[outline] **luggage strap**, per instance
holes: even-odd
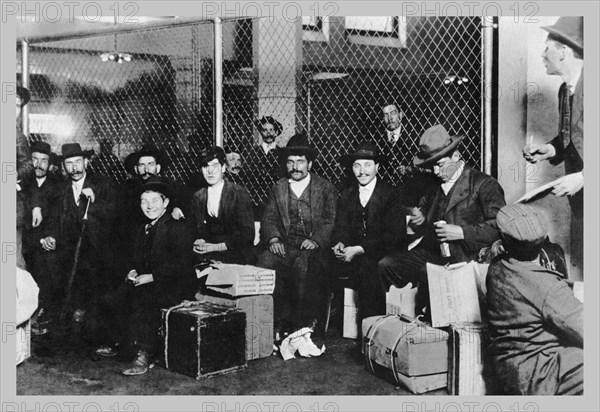
[[[168,320],[170,313],[174,310],[182,308],[185,308],[199,306],[203,304],[203,302],[197,301],[192,301],[184,300],[183,302],[168,309],[165,316],[165,327],[164,346],[164,350],[165,368],[169,370],[168,351],[169,324]]]

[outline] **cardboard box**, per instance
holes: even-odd
[[[275,271],[270,269],[261,268],[256,266],[231,264],[216,263],[200,272],[197,271],[197,277],[207,276],[206,285],[207,289],[211,290],[234,297],[265,294],[272,294],[275,287]]]
[[[359,295],[357,291],[349,288],[344,288],[344,312],[343,333],[343,337],[346,338],[354,339],[358,338],[358,317]]]
[[[484,377],[486,371],[486,366],[490,365],[486,355],[487,342],[488,342],[485,328],[479,324],[462,324],[454,323],[449,326],[450,334],[450,351],[448,379],[448,390],[451,395],[481,396],[488,394],[486,380]]]
[[[247,367],[246,358],[246,340],[245,336],[246,322],[246,314],[240,310],[230,307],[208,303],[193,302],[193,305],[162,310],[163,325],[161,329],[164,345],[162,362],[169,370],[193,377],[199,380],[212,375],[225,373]]]
[[[386,295],[386,314],[391,314],[399,316],[401,315],[405,315],[411,318],[416,318],[415,312],[416,296],[419,288],[413,288],[410,282],[403,288],[398,288],[392,285]]]
[[[246,359],[250,360],[267,357],[271,355],[273,351],[273,299],[271,295],[260,295],[232,298],[201,295],[197,297],[199,301],[212,303],[235,308],[242,311],[246,314]]]

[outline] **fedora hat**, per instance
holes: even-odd
[[[280,149],[279,150],[282,158],[286,158],[291,155],[295,155],[300,156],[304,155],[310,160],[315,160],[318,155],[318,150],[310,146],[308,142],[308,136],[304,133],[298,133],[291,137],[288,142],[286,146]]]
[[[172,193],[171,186],[168,180],[163,177],[157,176],[150,176],[139,188],[139,196],[146,191],[152,191],[157,192],[162,194],[166,197],[170,199],[172,198]]]
[[[273,125],[276,135],[277,136],[281,135],[281,134],[283,130],[282,124],[275,119],[271,116],[263,116],[263,117],[254,121],[254,123],[258,130],[260,131],[263,129],[263,125],[269,124]]]
[[[428,166],[442,158],[447,156],[453,152],[463,138],[463,136],[451,136],[442,125],[435,125],[424,132],[419,141],[420,152],[414,157],[413,162],[414,166]]]
[[[375,161],[376,163],[380,163],[386,161],[387,159],[385,156],[380,154],[377,146],[374,142],[368,141],[364,141],[359,143],[354,153],[344,155],[339,158],[339,163],[346,167],[352,166],[353,162],[358,159],[371,160]]]
[[[82,149],[79,143],[67,143],[62,145],[61,150],[61,159],[64,160],[73,157],[82,156],[85,158],[90,158],[94,154],[94,150],[82,150]]]
[[[30,91],[26,88],[21,86],[17,86],[17,95],[21,100],[21,107],[22,107],[27,104],[30,100],[31,96]]]
[[[542,29],[550,33],[559,41],[577,51],[583,55],[584,42],[583,39],[583,16],[564,16],[559,18],[554,25],[548,26],[543,26]]]
[[[36,141],[30,144],[30,152],[33,153],[35,152],[44,154],[50,156],[54,155],[53,154],[51,150],[51,146],[47,143],[42,141]]]
[[[138,163],[140,158],[146,156],[155,157],[156,163],[161,165],[161,171],[165,171],[168,166],[168,160],[165,154],[154,146],[150,144],[145,144],[141,149],[137,151],[132,153],[125,158],[124,163],[125,170],[132,175],[136,175],[135,167]]]

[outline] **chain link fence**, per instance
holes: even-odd
[[[296,132],[305,132],[321,153],[313,169],[341,188],[345,182],[345,173],[337,164],[338,157],[349,152],[362,140],[373,139],[390,159],[382,176],[396,185],[402,183],[404,166],[409,166],[418,150],[418,141],[424,130],[438,123],[443,124],[451,134],[464,135],[462,154],[468,165],[481,167],[482,60],[481,39],[481,17],[397,17],[361,17],[304,18],[301,23],[281,19],[236,19],[223,22],[223,140],[226,151],[239,153],[243,160],[243,172],[230,178],[246,185],[256,205],[265,201],[268,191],[281,171],[274,156],[265,160],[255,121],[263,116],[273,116],[282,126],[282,132],[277,138],[278,145],[283,147]],[[183,183],[192,183],[199,172],[196,156],[203,147],[214,142],[214,22],[198,23],[34,44],[29,47],[30,88],[33,96],[30,105],[30,139],[46,139],[57,151],[64,142],[77,141],[85,148],[93,147],[97,154],[92,164],[94,169],[122,183],[128,176],[122,164],[126,156],[148,142],[164,150],[171,162],[166,174]],[[382,107],[394,103],[403,113],[401,137],[397,147],[391,151],[382,117]]]

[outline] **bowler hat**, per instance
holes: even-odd
[[[287,145],[279,150],[280,154],[282,158],[286,158],[287,156],[294,155],[300,156],[305,155],[309,160],[313,160],[317,157],[318,153],[317,149],[310,146],[308,142],[308,136],[304,133],[298,133],[291,137],[288,142]]]
[[[442,125],[435,125],[424,132],[420,139],[419,145],[420,147],[420,151],[414,158],[412,163],[416,166],[427,166],[451,154],[456,148],[464,136],[451,136]]]
[[[36,152],[44,154],[50,156],[52,155],[51,147],[48,143],[41,141],[36,141],[30,144],[30,151],[31,153]]]
[[[564,16],[559,18],[554,25],[541,27],[550,33],[559,41],[577,51],[583,55],[584,42],[583,35],[583,16]]]
[[[352,153],[339,157],[339,163],[347,167],[351,166],[355,160],[361,159],[368,160],[372,160],[376,162],[376,163],[380,163],[386,160],[386,157],[380,154],[377,146],[374,142],[368,141],[364,141],[359,143],[354,153]]]
[[[82,149],[79,143],[67,143],[62,145],[61,152],[61,159],[65,159],[73,157],[82,156],[86,158],[90,158],[94,154],[94,150],[82,150]]]
[[[21,100],[21,108],[25,105],[30,101],[31,95],[28,89],[24,87],[20,86],[17,86],[17,95]]]
[[[276,120],[271,116],[263,116],[263,117],[254,121],[255,126],[256,126],[259,131],[262,130],[264,124],[269,124],[273,125],[276,136],[279,136],[282,132],[283,131],[282,124]]]
[[[140,195],[146,191],[152,191],[157,192],[163,194],[166,198],[171,198],[172,193],[170,184],[168,180],[163,177],[157,176],[150,176],[140,187]]]
[[[150,144],[145,144],[141,149],[137,151],[132,153],[125,158],[124,163],[125,170],[132,175],[136,175],[135,167],[138,163],[140,158],[145,156],[154,157],[156,163],[161,165],[162,171],[166,170],[168,166],[168,160],[165,154],[154,146]]]

